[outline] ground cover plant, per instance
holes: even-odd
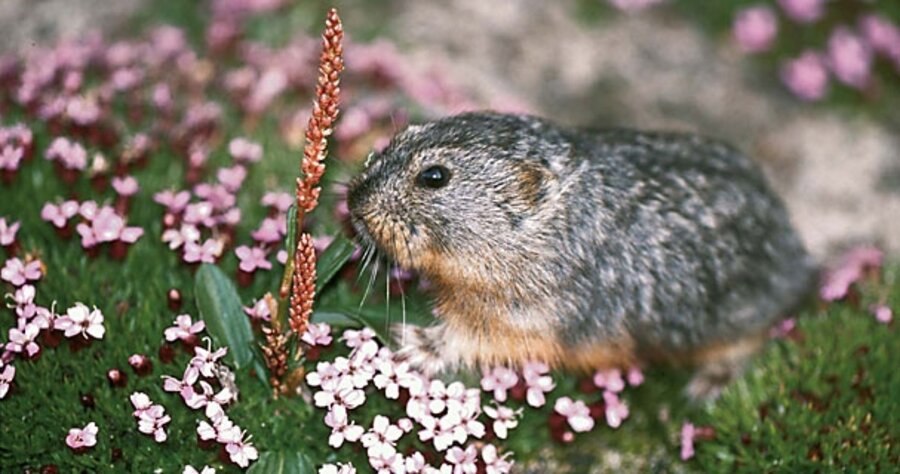
[[[843,464],[885,469],[898,463],[897,433],[900,380],[890,364],[900,355],[891,310],[898,303],[897,270],[875,248],[857,248],[825,275],[820,303],[774,329],[772,346],[715,404],[691,406],[678,394],[689,373],[665,368],[623,368],[582,377],[552,372],[537,362],[518,371],[502,368],[430,381],[391,359],[390,323],[427,324],[431,319],[424,282],[353,246],[341,186],[396,128],[413,119],[478,105],[438,77],[411,69],[390,43],[341,41],[338,19],[324,8],[270,2],[217,1],[180,27],[153,27],[137,38],[106,39],[95,36],[52,45],[3,62],[0,149],[0,243],[5,251],[1,276],[7,308],[2,310],[4,352],[0,369],[0,465],[3,471],[201,472],[205,470],[273,472],[359,472],[506,472],[512,469],[585,471],[596,464],[611,469],[724,470],[820,470]],[[279,23],[305,17],[309,30],[284,39],[270,37]],[[327,14],[325,49],[319,36]],[[283,272],[287,261],[298,271]]]

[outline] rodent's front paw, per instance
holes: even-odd
[[[438,333],[442,332],[440,326],[428,327],[405,325],[395,325],[392,329],[393,337],[400,347],[394,356],[398,362],[407,362],[413,368],[430,377],[442,372],[447,368],[447,362],[441,358],[439,349],[434,338]]]

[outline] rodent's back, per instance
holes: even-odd
[[[674,352],[733,339],[752,331],[760,331],[798,303],[813,285],[816,268],[791,227],[787,213],[758,168],[748,158],[723,143],[689,134],[613,130],[569,132],[572,147],[571,171],[577,176],[570,190],[569,211],[559,224],[559,237],[571,262],[572,274],[560,290],[576,294],[576,320],[566,326],[565,337],[572,344],[587,342],[592,326],[622,325],[640,348]],[[595,292],[577,280],[585,278],[593,281]]]

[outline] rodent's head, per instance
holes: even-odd
[[[371,156],[367,169],[348,186],[348,202],[353,225],[362,237],[386,252],[404,267],[421,271],[430,276],[458,279],[471,272],[492,273],[491,263],[502,264],[510,250],[520,249],[541,233],[538,219],[546,202],[552,199],[555,177],[550,162],[558,160],[569,151],[554,127],[536,118],[488,113],[469,113],[407,128],[396,136],[384,150]]]

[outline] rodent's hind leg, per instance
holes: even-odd
[[[453,364],[447,360],[443,342],[445,328],[443,324],[426,327],[405,324],[403,325],[395,325],[392,329],[393,337],[400,347],[394,356],[398,362],[408,362],[411,367],[420,371],[425,375],[430,377],[450,369]]]
[[[717,399],[725,387],[743,373],[750,359],[763,344],[764,338],[760,336],[747,337],[727,344],[717,345],[700,352],[697,356],[696,361],[699,365],[694,375],[685,388],[686,395],[693,401],[703,402]]]

